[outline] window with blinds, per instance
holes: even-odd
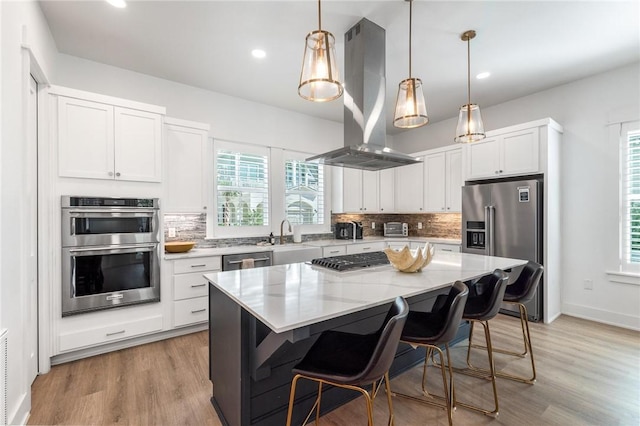
[[[285,159],[285,213],[287,218],[291,224],[312,224],[316,225],[324,223],[324,173],[323,166],[316,163],[307,163],[302,160],[296,159]]]
[[[621,190],[622,212],[621,234],[622,250],[622,265],[624,270],[640,271],[640,122],[626,123],[622,126],[621,144],[622,148],[621,163]]]
[[[236,226],[269,226],[269,170],[268,153],[265,149],[264,154],[251,152],[240,145],[231,149],[226,146],[216,149],[215,165],[216,169],[216,184],[217,226],[227,227]]]

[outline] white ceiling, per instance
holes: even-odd
[[[103,1],[40,1],[59,52],[178,82],[336,121],[342,121],[342,99],[322,104],[305,101],[296,94],[306,33],[317,29],[317,2],[313,0],[281,1],[129,1],[126,9],[117,9]],[[466,44],[458,38],[463,31],[474,28],[479,35],[471,42],[472,76],[483,71],[491,71],[491,78],[472,81],[472,101],[486,107],[640,60],[639,1],[631,1],[429,1],[415,0],[413,7],[413,76],[422,78],[429,116],[432,122],[456,116],[458,108],[466,102]],[[390,124],[398,83],[408,76],[408,4],[405,0],[357,1],[324,0],[322,4],[322,27],[336,35],[338,57],[343,76],[344,33],[364,16],[386,29],[387,111],[389,133],[395,132]],[[259,62],[249,52],[258,47],[267,51],[267,57]]]

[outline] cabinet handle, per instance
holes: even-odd
[[[114,173],[110,171],[109,173],[108,171],[108,176],[113,176],[114,174]]]
[[[499,174],[499,170],[498,172],[496,169],[495,174]]]
[[[447,207],[447,210],[450,210],[450,207]]]
[[[207,206],[203,206],[203,210],[206,210],[207,208]]]
[[[191,268],[204,267],[207,265],[205,264],[199,264],[195,265],[191,265]]]
[[[202,283],[204,284],[192,285],[191,284],[191,288],[195,288],[202,287],[206,286],[206,283]]]
[[[382,208],[380,208],[380,211],[384,211],[384,209]]]
[[[370,247],[364,247],[362,248],[363,252],[365,250],[369,250],[372,248]]]
[[[442,248],[439,250],[449,252],[453,252],[453,251],[452,249],[448,249]]]
[[[194,310],[190,312],[193,314],[194,314],[206,311],[206,309],[198,309],[200,310]]]
[[[125,330],[124,329],[116,332],[106,333],[107,338],[108,337],[111,336],[125,333]]]
[[[121,173],[120,172],[116,172],[116,176],[119,177],[121,176]]]
[[[499,170],[499,173],[503,173],[503,170]]]
[[[330,254],[339,253],[339,250],[332,250],[334,251],[329,251]]]

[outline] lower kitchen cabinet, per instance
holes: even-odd
[[[177,328],[185,326],[208,321],[208,281],[204,278],[203,274],[221,270],[221,256],[203,257],[173,260],[173,267],[172,281],[173,287],[173,326]]]
[[[323,247],[322,251],[322,255],[323,257],[327,257],[343,255],[347,254],[347,252],[346,245],[341,245],[339,246],[333,246]]]
[[[346,254],[353,254],[370,252],[383,251],[386,247],[386,243],[381,241],[382,242],[377,242],[359,243],[348,245],[346,248]]]
[[[59,334],[59,351],[63,352],[112,342],[161,331],[163,327],[163,320],[162,315],[154,316],[119,322],[105,326],[92,327],[71,332],[63,333]]]

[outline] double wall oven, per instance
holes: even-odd
[[[158,198],[119,198],[63,196],[61,200],[62,220],[62,316],[140,303],[156,302],[160,300],[159,205]]]

